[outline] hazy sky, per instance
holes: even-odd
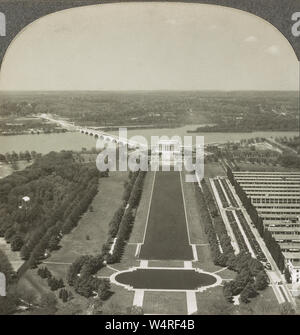
[[[285,38],[270,24],[248,13],[218,6],[201,5],[195,4],[132,3],[122,4],[99,5],[72,9],[49,15],[33,23],[20,34],[11,45],[5,57],[0,74],[0,90],[157,90],[161,89],[176,90],[294,90],[299,88],[299,64],[291,47]]]

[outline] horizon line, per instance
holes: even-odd
[[[300,89],[271,90],[269,89],[262,90],[254,89],[234,89],[230,90],[214,89],[148,89],[150,90],[132,89],[125,90],[121,89],[119,90],[113,89],[109,90],[97,89],[90,90],[78,89],[72,90],[0,90],[0,93],[28,93],[32,92],[36,93],[41,92],[39,93],[46,92],[299,92],[300,94]]]

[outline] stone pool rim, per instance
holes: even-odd
[[[118,271],[112,274],[109,278],[111,283],[121,286],[125,288],[129,291],[135,291],[139,290],[144,291],[148,291],[177,292],[184,292],[188,291],[193,292],[202,292],[210,288],[221,285],[223,280],[217,273],[208,272],[200,268],[195,268],[173,267],[146,267],[134,266],[122,271]],[[179,271],[177,270],[184,271],[193,271],[197,272],[201,274],[206,274],[214,277],[216,281],[212,284],[199,287],[196,289],[163,289],[135,288],[127,284],[122,283],[116,280],[117,276],[123,273],[132,272],[138,270],[170,270]]]

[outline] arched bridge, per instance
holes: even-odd
[[[58,125],[61,127],[70,131],[77,131],[83,134],[89,135],[102,140],[106,142],[113,142],[117,144],[123,145],[127,145],[131,149],[147,149],[147,146],[139,142],[132,140],[127,139],[129,138],[124,137],[124,138],[114,135],[107,133],[101,130],[92,128],[77,126],[73,123],[64,120],[56,119],[50,114],[39,114],[38,117]]]

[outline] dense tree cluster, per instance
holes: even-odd
[[[229,92],[197,92],[193,91],[175,92],[124,92],[120,93],[112,92],[86,92],[59,93],[26,95],[22,93],[13,95],[2,93],[0,111],[1,116],[28,116],[39,113],[50,113],[69,118],[77,123],[85,125],[109,126],[130,125],[144,125],[175,126],[181,124],[218,124],[217,130],[232,131],[268,129],[273,130],[285,130],[298,129],[298,99],[297,92]],[[217,129],[212,128],[207,127],[207,131]],[[35,123],[30,128],[36,128]]]
[[[13,250],[20,251],[23,259],[27,260],[22,269],[35,265],[51,251],[57,249],[62,235],[70,232],[76,225],[80,217],[88,208],[98,189],[98,180],[102,175],[93,164],[82,164],[74,161],[72,152],[52,152],[44,156],[37,157],[34,163],[23,171],[16,172],[0,181],[0,236],[4,236],[11,245]],[[27,203],[22,202],[23,196],[28,196],[31,200]]]
[[[285,278],[287,283],[292,283],[292,279],[291,274],[288,267],[285,267],[284,274]]]
[[[269,279],[264,270],[262,263],[257,260],[253,258],[248,254],[244,253],[241,253],[233,257],[230,258],[228,264],[229,269],[233,270],[237,272],[236,278],[232,281],[225,283],[223,291],[226,299],[231,302],[233,296],[240,295],[241,301],[245,303],[249,302],[251,298],[255,297],[258,293],[257,291],[263,290],[267,287],[269,283]]]
[[[276,263],[281,272],[284,272],[285,266],[285,261],[284,256],[278,243],[272,235],[268,230],[269,229],[265,229],[264,232],[263,238],[267,247]]]
[[[50,271],[47,267],[39,267],[37,271],[37,273],[40,277],[44,279],[49,278],[53,277],[52,276],[51,272]]]
[[[64,287],[64,283],[62,279],[58,279],[54,277],[47,267],[40,267],[37,272],[40,277],[47,280],[48,285],[52,291],[55,291],[59,289]]]
[[[29,162],[34,159],[38,156],[39,157],[42,155],[38,154],[34,151],[29,152],[27,149],[25,152],[21,152],[17,153],[15,151],[4,153],[6,154],[0,154],[0,161],[3,162],[8,163],[12,163],[21,160],[25,160],[28,162]]]
[[[275,140],[278,143],[282,145],[291,149],[291,151],[296,152],[299,154],[300,154],[300,138],[299,136],[289,137],[285,136],[283,137],[276,137]]]
[[[284,257],[282,253],[279,245],[276,240],[272,237],[271,233],[266,229],[265,230],[262,218],[258,214],[257,210],[253,205],[243,189],[235,179],[232,171],[228,166],[227,171],[227,175],[231,183],[235,188],[237,194],[241,200],[251,219],[253,223],[257,229],[262,238],[263,238],[268,249],[276,263],[279,269],[283,272],[285,267],[284,262]]]
[[[72,299],[73,297],[72,293],[69,291],[63,288],[59,291],[59,297],[64,303]]]
[[[51,276],[47,281],[48,285],[52,291],[55,291],[59,289],[64,287],[64,284],[62,278],[58,279],[53,276]]]
[[[283,166],[289,168],[294,168],[298,169],[300,165],[300,156],[296,154],[282,154],[278,159],[278,163]]]
[[[107,300],[111,295],[111,293],[110,289],[111,289],[109,280],[105,280],[105,279],[101,281],[98,287],[98,297],[103,301]]]
[[[67,281],[70,286],[74,286],[75,291],[81,295],[86,297],[90,297],[98,292],[99,287],[103,279],[99,279],[94,276],[104,265],[104,257],[101,255],[93,256],[89,255],[85,255],[81,256],[74,261],[69,268],[67,276]]]

